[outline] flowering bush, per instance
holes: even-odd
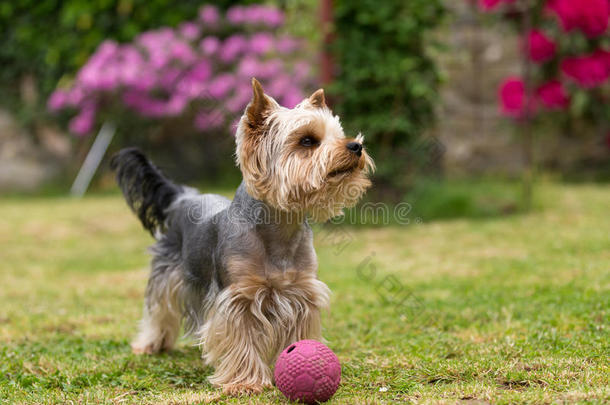
[[[256,5],[231,7],[224,16],[214,6],[208,5],[201,7],[197,20],[184,22],[175,29],[163,28],[141,33],[132,43],[120,44],[113,41],[104,41],[80,70],[70,87],[57,89],[48,100],[48,108],[53,111],[67,110],[76,112],[69,125],[70,130],[79,136],[92,132],[100,114],[112,115],[123,110],[131,111],[146,119],[166,119],[187,118],[200,131],[217,130],[237,121],[251,97],[251,78],[256,76],[263,84],[267,92],[284,105],[292,107],[303,98],[305,88],[311,85],[310,66],[296,55],[304,45],[293,37],[279,34],[278,29],[284,22],[284,13],[273,7]]]
[[[510,77],[505,79],[500,87],[499,94],[501,101],[502,112],[506,115],[516,118],[523,117],[526,104],[525,98],[526,98],[524,82],[518,77]]]
[[[570,99],[562,83],[558,80],[551,80],[539,86],[536,90],[535,95],[542,105],[549,110],[556,109],[561,110],[566,108],[570,104]]]
[[[610,114],[609,105],[608,83],[610,79],[610,44],[608,35],[608,24],[610,9],[608,0],[552,0],[544,1],[522,0],[481,0],[480,7],[483,11],[502,11],[505,18],[520,21],[527,12],[532,22],[529,32],[523,32],[523,24],[519,25],[523,40],[524,56],[533,63],[529,90],[521,77],[510,77],[500,85],[499,96],[502,113],[513,118],[522,118],[529,105],[530,115],[535,115],[547,110],[566,110],[574,105],[577,93],[580,107],[585,103],[599,125],[606,123]]]
[[[565,31],[579,30],[589,37],[592,38],[600,36],[605,33],[608,26],[608,17],[609,5],[607,0],[550,0],[546,6],[555,13],[559,19]]]
[[[531,60],[537,63],[542,63],[554,58],[556,51],[556,44],[541,31],[533,28],[528,34],[527,39],[527,44],[525,44],[526,50]]]

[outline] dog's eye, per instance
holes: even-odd
[[[318,144],[318,141],[314,138],[311,136],[305,136],[301,138],[299,142],[300,145],[306,147],[310,147],[314,146]]]

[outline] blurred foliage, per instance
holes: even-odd
[[[520,197],[520,181],[504,178],[468,178],[445,180],[422,175],[417,177],[410,186],[410,190],[398,204],[379,203],[367,196],[364,203],[356,207],[346,210],[346,216],[333,220],[334,223],[355,226],[378,226],[420,224],[424,222],[455,219],[459,218],[484,219],[500,217],[524,212]],[[542,209],[544,201],[539,199],[535,201],[534,209]]]
[[[320,0],[277,0],[271,3],[279,7],[285,11],[286,19],[283,29],[294,36],[308,39],[310,45],[316,45],[320,43],[321,39],[321,31],[318,22],[318,9]]]
[[[44,112],[44,102],[62,77],[66,79],[82,66],[100,43],[107,38],[119,41],[129,41],[142,31],[165,25],[174,26],[183,21],[196,16],[198,8],[206,2],[198,0],[20,0],[0,0],[0,36],[3,42],[0,48],[0,90],[5,96],[0,99],[0,104],[13,110],[21,115],[33,113],[24,111],[20,102],[20,83],[25,76],[35,77],[40,103],[36,111]],[[232,0],[216,0],[208,2],[224,8],[238,1]]]
[[[413,158],[413,149],[419,148],[419,139],[434,120],[434,108],[438,98],[439,73],[434,62],[427,52],[427,47],[432,45],[425,35],[440,24],[444,15],[442,0],[389,0],[381,2],[374,0],[340,0],[335,2],[335,37],[332,49],[338,71],[331,89],[331,97],[335,102],[335,110],[344,120],[348,136],[355,136],[360,130],[365,136],[365,142],[377,165],[376,189],[396,190],[398,198],[411,181],[417,165]]]

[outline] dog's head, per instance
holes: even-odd
[[[318,90],[292,109],[282,107],[271,97],[265,94],[259,82],[253,78],[253,97],[240,120],[236,136],[236,158],[242,172],[247,191],[254,197],[284,211],[308,213],[314,220],[322,221],[341,214],[343,208],[353,206],[371,184],[368,175],[374,168],[373,162],[363,147],[363,137],[347,138],[338,119],[326,105],[323,90]]]

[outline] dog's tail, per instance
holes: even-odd
[[[130,208],[136,213],[142,224],[154,237],[157,232],[164,232],[166,215],[166,210],[176,197],[184,191],[183,187],[172,182],[165,177],[157,167],[152,164],[141,151],[136,148],[124,148],[111,158],[111,167],[116,173],[117,181]]]

